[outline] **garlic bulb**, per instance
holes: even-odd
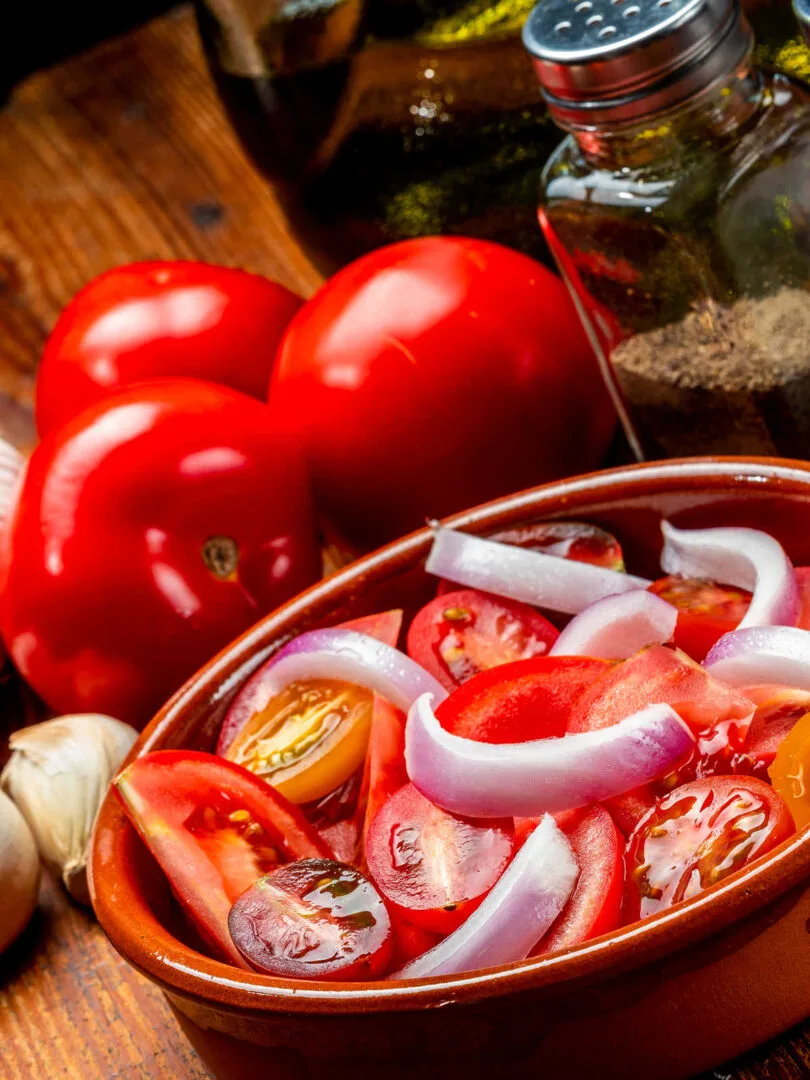
[[[98,714],[79,714],[61,717],[19,730],[10,736],[11,757],[0,778],[0,785],[14,800],[30,827],[43,861],[62,878],[70,894],[80,902],[89,903],[86,876],[86,851],[96,815],[110,782],[138,735],[132,727],[110,717]]]
[[[35,907],[39,882],[40,864],[36,846],[33,836],[21,813],[10,799],[0,791],[0,953],[15,940],[28,924]]]

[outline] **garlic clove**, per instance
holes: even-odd
[[[11,796],[31,829],[42,860],[63,882],[74,899],[85,904],[89,902],[86,878],[86,854],[91,832],[98,810],[110,783],[137,737],[134,729],[113,718],[99,714],[79,714],[61,717],[19,730],[10,736],[11,758],[0,776],[0,787]]]
[[[0,792],[0,954],[15,940],[28,924],[35,908],[40,874],[40,862],[34,838],[20,811],[7,796]]]

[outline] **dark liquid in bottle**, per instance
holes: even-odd
[[[520,30],[534,0],[198,0],[198,18],[212,73],[236,131],[255,162],[274,185],[294,229],[318,266],[326,273],[385,242],[438,233],[475,236],[508,244],[547,262],[551,262],[537,223],[537,194],[542,166],[563,135],[548,118],[531,64],[520,42]],[[795,73],[810,67],[805,45],[784,46],[797,33],[787,0],[749,0],[747,6],[764,53]]]

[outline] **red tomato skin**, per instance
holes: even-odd
[[[598,466],[611,440],[616,418],[592,351],[564,285],[555,275],[526,256],[489,242],[457,237],[435,237],[401,242],[366,255],[335,274],[294,318],[283,340],[271,383],[270,404],[298,418],[298,432],[310,465],[317,506],[336,534],[357,549],[373,548],[421,525],[427,516],[440,517],[515,490]]]
[[[712,776],[689,782],[661,798],[640,822],[628,841],[625,856],[625,885],[623,917],[627,923],[655,913],[695,894],[691,886],[697,881],[699,892],[770,851],[796,831],[786,803],[769,784],[750,776]],[[733,804],[736,791],[751,799],[751,806],[734,821],[717,821],[717,816],[724,806]],[[662,893],[658,898],[646,891],[643,896],[638,883],[639,875]],[[755,829],[749,829],[741,836],[740,822],[753,822],[761,812],[766,820]],[[665,827],[674,820],[680,823],[669,836]],[[653,839],[660,850],[646,848]],[[688,827],[696,834],[689,844]],[[714,842],[714,852],[708,842],[709,836]],[[687,836],[686,846],[678,837]]]
[[[319,577],[319,554],[302,464],[268,423],[266,406],[235,391],[194,380],[164,380],[133,387],[101,402],[43,439],[30,458],[23,486],[0,549],[0,624],[4,641],[24,677],[56,712],[106,712],[141,728],[193,672],[260,617]],[[203,547],[211,537],[228,537],[238,545],[238,565],[228,577],[218,576],[203,560]]]
[[[295,806],[243,767],[204,752],[179,750],[155,751],[133,761],[117,778],[112,787],[130,820],[166,874],[176,896],[206,940],[222,955],[244,968],[245,963],[233,945],[226,923],[232,901],[257,879],[249,875],[240,883],[227,883],[217,867],[184,826],[193,812],[213,805],[225,795],[232,798],[262,826],[271,844],[288,859],[333,858],[332,851]]]
[[[97,401],[133,383],[165,376],[192,377],[224,385],[265,401],[271,372],[281,337],[304,300],[277,283],[246,271],[191,261],[153,261],[123,265],[107,271],[89,282],[63,310],[44,347],[36,384],[36,420],[40,437],[60,426]]]
[[[692,596],[692,606],[688,606],[690,583],[675,576],[668,576],[655,582],[649,587],[649,591],[664,598],[678,608],[679,612],[673,640],[676,647],[698,662],[702,661],[721,636],[735,629],[747,611],[750,601],[750,593],[706,582],[702,590],[706,595],[703,599],[704,610],[697,610]]]
[[[580,874],[574,892],[563,911],[549,931],[532,951],[532,955],[539,955],[571,947],[611,931],[620,925],[624,887],[624,839],[607,810],[599,806],[593,806],[573,820],[558,823],[571,843],[580,869]]]
[[[800,610],[798,619],[796,625],[800,628],[810,630],[810,567],[797,567],[795,571],[797,582],[799,588],[800,604]]]
[[[460,818],[435,807],[410,783],[391,796],[374,818],[367,836],[366,855],[370,876],[384,897],[390,910],[397,913],[402,920],[439,934],[447,934],[458,928],[482,901],[508,864],[514,852],[514,827],[511,819],[476,819]],[[436,861],[442,853],[448,853],[448,862],[440,867]],[[464,851],[464,862],[457,856]],[[456,875],[449,881],[450,871]]]
[[[810,693],[788,687],[763,685],[745,688],[745,694],[756,704],[756,711],[750,726],[746,742],[735,771],[752,773],[767,781],[767,770],[773,761],[779,746],[801,717],[810,711]]]
[[[418,926],[403,919],[401,913],[392,909],[390,913],[394,933],[395,949],[394,968],[398,968],[408,962],[422,955],[443,940],[444,935],[434,933],[422,927]]]
[[[537,655],[546,655],[560,633],[544,616],[528,605],[507,600],[473,589],[466,589],[443,593],[420,610],[410,624],[407,639],[408,654],[439,681],[450,692],[481,670]],[[451,634],[465,654],[456,669],[451,669],[442,654],[441,648]],[[445,619],[445,612],[454,611],[469,613],[465,619],[455,624]],[[467,645],[467,634],[476,634],[481,644],[474,656]],[[488,659],[497,661],[482,668],[477,666]],[[510,637],[504,642],[504,632]]]
[[[454,691],[435,711],[444,729],[462,737],[490,743],[510,743],[564,735],[568,727],[572,710],[584,693],[613,667],[608,661],[585,657],[544,657],[518,661],[482,672]]]
[[[662,702],[671,705],[686,723],[698,731],[727,720],[743,720],[753,712],[753,704],[742,694],[713,678],[704,670],[682,653],[664,646],[653,646],[638,653],[612,668],[577,701],[573,709],[568,730],[572,732],[595,730],[612,725],[650,704]]]
[[[364,778],[365,799],[361,841],[364,860],[368,832],[375,817],[387,800],[409,782],[405,762],[405,732],[406,718],[404,714],[378,695],[375,695],[371,731]]]

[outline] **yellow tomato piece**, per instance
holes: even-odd
[[[791,812],[797,828],[801,828],[810,822],[810,711],[799,719],[780,745],[768,772],[774,788],[783,798]]]
[[[273,698],[266,708],[252,717],[229,747],[225,757],[244,766],[267,781],[293,803],[302,804],[321,798],[348,780],[364,761],[369,739],[374,695],[363,688],[342,681],[318,679],[295,682]]]

